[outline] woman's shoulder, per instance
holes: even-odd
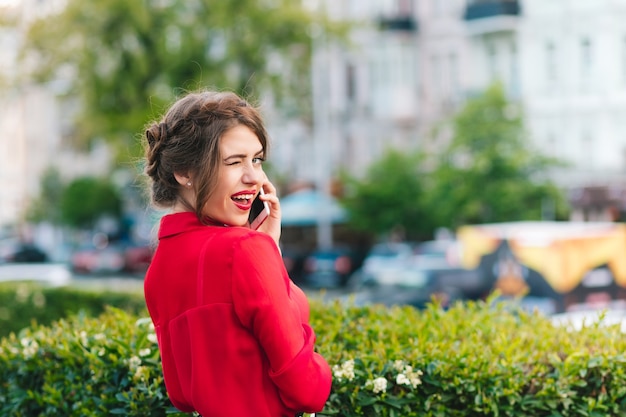
[[[224,238],[235,239],[239,239],[251,237],[260,235],[264,235],[262,233],[245,227],[232,226],[228,227],[222,227],[218,229],[218,234]]]
[[[259,245],[273,245],[273,239],[267,234],[244,227],[225,227],[218,232],[217,236],[222,242],[227,241],[234,243],[247,244],[248,240]]]

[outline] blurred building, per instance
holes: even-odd
[[[557,157],[570,165],[553,173],[553,179],[573,196],[582,195],[595,196],[597,187],[609,187],[614,195],[622,196],[626,187],[626,27],[620,23],[626,20],[626,0],[603,1],[487,0],[321,0],[332,18],[364,22],[352,35],[352,46],[343,50],[336,45],[320,44],[317,52],[326,58],[314,68],[314,88],[327,102],[317,102],[318,112],[327,113],[322,129],[334,148],[332,169],[341,166],[358,173],[377,157],[386,145],[437,150],[451,134],[445,130],[432,136],[433,129],[460,109],[467,98],[479,93],[496,80],[501,82],[512,102],[519,104],[533,146],[544,154]],[[603,199],[590,203],[603,208],[592,210],[572,196],[575,219],[613,219],[615,211],[626,212],[626,199]]]
[[[294,181],[312,181],[327,186],[341,167],[359,175],[389,147],[438,150],[450,136],[450,131],[432,135],[433,129],[459,110],[465,101],[499,79],[512,101],[520,104],[532,144],[546,154],[570,161],[571,167],[554,173],[554,180],[571,192],[576,218],[597,218],[626,209],[624,174],[626,170],[626,30],[626,0],[599,1],[581,0],[557,1],[535,0],[302,0],[313,9],[326,12],[332,19],[356,22],[347,46],[331,42],[319,28],[306,28],[316,37],[312,76],[314,118],[312,127],[270,113],[268,130],[275,141],[272,158],[275,167]],[[20,23],[17,28],[0,28],[0,182],[0,224],[15,222],[31,197],[37,194],[41,173],[50,165],[58,166],[66,177],[107,171],[110,162],[106,147],[94,147],[88,154],[76,154],[64,140],[72,134],[70,101],[60,99],[66,86],[62,79],[43,87],[21,83],[15,57],[27,23],[33,16],[63,7],[64,0],[14,0],[0,4],[0,14],[15,13]],[[604,194],[596,189],[610,189],[610,198],[598,197],[604,202],[588,201]]]
[[[0,227],[18,223],[22,218],[32,199],[39,195],[41,178],[47,168],[57,168],[64,179],[70,179],[82,175],[103,175],[109,172],[112,154],[104,143],[96,144],[86,152],[78,152],[71,147],[67,139],[72,136],[72,119],[75,103],[63,97],[67,89],[67,81],[60,78],[46,85],[36,85],[23,80],[23,69],[18,63],[18,51],[23,42],[27,25],[35,18],[49,15],[65,5],[65,0],[13,0],[0,3],[0,18],[13,20],[15,25],[0,26],[0,181],[3,185],[0,189]]]

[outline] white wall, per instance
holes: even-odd
[[[519,36],[522,52],[523,95],[533,139],[539,147],[573,164],[575,168],[561,175],[560,180],[568,185],[579,185],[609,182],[621,182],[626,169],[626,134],[624,120],[626,113],[626,17],[626,0],[609,0],[587,1],[526,0],[523,8],[525,15]]]

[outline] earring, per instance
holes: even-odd
[[[191,186],[191,182],[189,181],[185,184],[189,187]]]

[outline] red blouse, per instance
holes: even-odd
[[[159,244],[145,279],[144,287],[147,306],[156,330],[166,388],[172,404],[183,412],[198,411],[203,417],[246,416],[264,417],[293,416],[297,412],[321,412],[330,393],[331,371],[324,358],[314,351],[315,334],[309,325],[309,306],[305,295],[289,278],[275,243],[268,235],[241,227],[203,226],[192,212],[167,215],[162,218],[159,231]]]

